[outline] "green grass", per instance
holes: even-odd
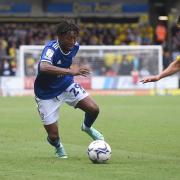
[[[54,155],[54,150],[46,141],[46,134],[40,121],[36,108],[33,97],[0,97],[0,180],[93,180],[180,180],[180,97],[167,96],[165,97],[160,96],[154,97],[132,97],[110,96],[94,96],[95,100],[100,106],[101,112],[95,126],[103,132],[107,141],[111,145],[112,151],[112,157],[108,164],[92,164],[89,160],[86,153],[87,146],[91,141],[87,135],[80,131],[80,127],[83,117],[83,112],[74,109],[66,105],[60,110],[61,117],[60,126],[59,126],[63,143],[69,156],[69,159],[57,159]]]

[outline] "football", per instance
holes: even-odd
[[[106,142],[102,140],[96,140],[94,141],[89,144],[87,152],[90,160],[94,163],[104,163],[108,161],[106,160],[109,160],[111,156],[111,149],[110,145]]]

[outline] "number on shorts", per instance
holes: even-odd
[[[79,84],[75,84],[73,88],[69,89],[71,90],[69,91],[73,93],[75,97],[80,93],[79,90],[81,90],[84,94],[85,92],[85,91]]]

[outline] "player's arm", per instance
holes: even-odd
[[[165,77],[169,76],[179,71],[180,71],[180,61],[178,60],[173,61],[164,71],[162,71],[159,75],[159,79],[161,79]]]
[[[61,68],[53,65],[53,62],[55,54],[55,50],[51,47],[45,47],[42,53],[42,55],[40,61],[40,65],[39,69],[41,73],[46,73],[54,75],[74,75],[72,76],[80,75],[87,76],[90,72],[89,68],[85,67],[73,67],[69,69],[70,68]]]
[[[43,60],[40,64],[40,72],[42,73],[46,73],[54,75],[71,75],[75,76],[79,75],[86,76],[90,73],[90,69],[89,68],[84,66],[80,67],[72,67],[69,69],[57,67],[53,65],[48,62],[44,61]]]
[[[140,82],[144,83],[153,82],[157,81],[163,78],[171,75],[179,71],[180,71],[180,60],[178,59],[177,59],[171,63],[166,69],[159,74],[154,76],[147,77],[141,80]]]

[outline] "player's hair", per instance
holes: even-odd
[[[73,31],[77,33],[78,35],[79,33],[79,27],[71,20],[66,19],[62,19],[57,25],[57,27],[56,32],[57,36],[65,34],[69,32],[69,31]]]

